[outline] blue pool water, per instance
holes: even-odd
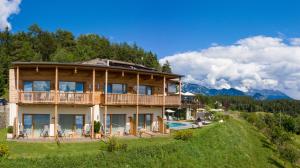
[[[176,122],[169,122],[167,123],[170,128],[175,128],[185,126],[187,126],[187,124]]]

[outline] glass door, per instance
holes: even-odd
[[[125,119],[126,120],[125,116],[127,115],[124,114],[112,114],[111,117],[111,127],[112,127],[111,131],[114,135],[114,133],[120,133],[118,132],[122,133],[125,132],[126,123]]]
[[[33,130],[32,123],[32,115],[24,114],[23,119],[23,130],[26,134],[27,133],[28,136],[32,136],[32,128]]]
[[[82,134],[84,127],[84,116],[82,115],[76,115],[75,118],[76,134],[78,135],[82,135]]]
[[[43,130],[48,131],[48,136],[49,134],[49,129],[50,119],[50,115],[48,114],[36,114],[32,116],[34,117],[32,119],[33,129],[33,136],[36,137],[40,137]]]

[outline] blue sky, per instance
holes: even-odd
[[[300,14],[299,10],[300,2],[294,1],[277,1],[247,0],[243,1],[233,0],[224,1],[220,0],[209,0],[197,1],[187,0],[183,1],[173,0],[118,0],[107,1],[93,0],[86,1],[56,0],[47,1],[27,0],[22,0],[20,7],[20,11],[18,15],[14,15],[10,19],[13,31],[26,30],[28,26],[34,23],[38,24],[43,28],[51,31],[60,28],[66,29],[73,32],[77,35],[83,33],[97,33],[108,37],[117,42],[135,42],[146,49],[157,53],[159,57],[170,55],[175,53],[201,49],[209,46],[213,43],[224,44],[230,44],[241,38],[256,35],[265,35],[276,36],[281,35],[288,36],[299,36],[300,24],[299,20]]]
[[[86,1],[56,0],[0,0],[0,30],[7,26],[14,32],[25,30],[31,25],[35,23],[47,30],[54,31],[59,28],[71,31],[76,35],[87,33],[96,33],[107,37],[115,42],[123,42],[136,43],[145,49],[157,53],[162,64],[167,60],[171,63],[173,72],[185,75],[185,82],[197,83],[214,88],[235,88],[245,91],[252,89],[272,89],[279,90],[294,98],[300,99],[300,1],[294,0],[206,0],[199,1],[185,0],[113,0],[109,1],[93,0]]]

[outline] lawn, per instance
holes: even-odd
[[[63,144],[59,147],[54,143],[31,143],[9,142],[3,142],[8,144],[10,151],[10,157],[0,160],[0,167],[94,167],[99,167],[103,166],[108,167],[281,167],[281,162],[277,157],[277,155],[271,145],[266,141],[265,137],[261,134],[253,127],[244,121],[231,118],[223,123],[215,123],[207,127],[193,130],[194,136],[192,139],[187,141],[175,140],[171,137],[140,139],[122,139],[121,142],[128,144],[128,151],[110,152],[105,151],[105,144],[102,142],[80,143],[67,143]],[[4,132],[2,129],[1,134],[1,140],[3,141]]]

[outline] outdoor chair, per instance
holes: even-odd
[[[20,125],[18,138],[22,137],[23,138],[27,137],[28,139],[28,135],[24,129],[23,125]]]
[[[49,135],[49,126],[48,125],[44,125],[44,128],[40,134],[40,137],[48,137]]]
[[[62,130],[60,125],[58,125],[57,133],[58,137],[65,137],[65,134],[63,130]]]
[[[91,131],[90,126],[85,126],[84,130],[83,131],[83,136],[86,137],[90,137],[91,135]]]

